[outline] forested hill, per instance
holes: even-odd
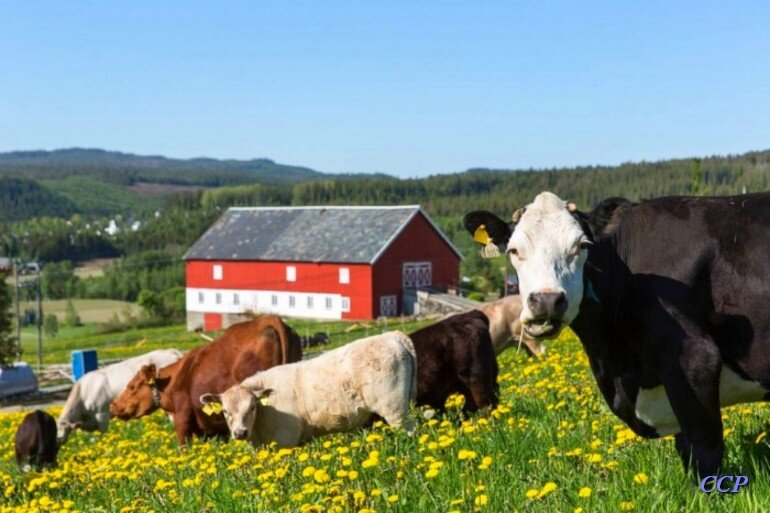
[[[235,160],[221,160],[209,158],[176,159],[159,156],[147,156],[96,149],[71,148],[51,151],[24,151],[0,153],[0,174],[18,176],[32,179],[59,180],[74,176],[89,176],[127,185],[139,182],[148,182],[187,185],[216,186],[254,182],[269,183],[291,183],[322,178],[328,176],[318,171],[304,167],[279,164],[267,159]]]
[[[655,162],[629,163],[614,167],[604,166],[534,171],[515,171],[478,169],[456,174],[430,176],[426,178],[405,180],[383,179],[352,181],[325,181],[295,184],[292,198],[293,204],[383,204],[420,203],[434,216],[455,216],[473,209],[483,208],[505,214],[529,202],[541,191],[548,190],[577,203],[582,209],[590,208],[603,198],[617,196],[640,199],[669,195],[721,195],[770,190],[770,150],[733,156],[670,160]]]
[[[10,198],[14,201],[0,203],[0,221],[26,219],[45,214],[54,216],[69,215],[74,212],[90,216],[103,216],[120,214],[135,215],[161,208],[170,196],[202,189],[249,184],[263,184],[286,191],[294,183],[317,180],[371,178],[371,175],[353,175],[327,174],[305,167],[281,164],[268,159],[236,160],[220,160],[208,158],[184,159],[173,159],[160,156],[146,156],[95,149],[72,148],[52,151],[25,151],[0,153],[0,178],[13,178],[14,182],[0,181],[0,197]],[[48,194],[51,209],[45,213],[46,202],[38,202],[41,194]],[[40,203],[41,213],[26,206]]]

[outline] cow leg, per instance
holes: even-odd
[[[183,410],[176,413],[174,419],[175,430],[179,447],[185,447],[187,443],[194,435],[197,429],[197,423],[193,414],[188,410]]]
[[[474,413],[480,409],[484,410],[488,410],[495,407],[497,402],[496,394],[487,388],[482,381],[474,378],[466,379],[461,379],[466,390],[462,393],[465,397],[465,404],[463,410],[467,413]]]
[[[661,378],[669,401],[682,431],[676,437],[676,447],[685,468],[693,470],[697,476],[717,475],[721,467],[724,450],[723,430],[719,398],[719,382],[722,363],[718,349],[710,339],[697,341],[687,340],[682,343],[682,353],[679,357],[677,364],[668,369]]]
[[[102,434],[108,431],[110,420],[110,413],[108,408],[107,410],[96,412],[95,417],[98,429]]]

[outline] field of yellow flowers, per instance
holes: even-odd
[[[751,483],[738,494],[705,495],[683,473],[671,440],[641,441],[613,416],[601,400],[578,341],[569,332],[549,344],[547,356],[536,361],[510,350],[500,358],[501,405],[489,416],[462,420],[458,414],[461,398],[452,398],[448,416],[426,420],[415,410],[419,428],[413,437],[379,424],[368,430],[322,438],[296,449],[265,448],[257,451],[240,442],[195,442],[185,450],[178,450],[170,423],[159,413],[137,422],[114,422],[107,435],[76,432],[59,454],[59,468],[22,476],[13,463],[13,437],[24,414],[0,414],[0,511],[160,512],[244,511],[353,512],[589,512],[770,511],[770,461],[764,421],[769,410],[763,405],[738,406],[725,411],[727,441],[726,474],[748,475]]]

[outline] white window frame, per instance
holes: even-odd
[[[350,298],[348,297],[342,297],[341,299],[341,303],[342,309],[341,307],[342,312],[349,312],[351,311],[350,304]]]
[[[297,271],[296,266],[287,266],[286,269],[286,281],[291,282],[296,282],[297,280]]]
[[[307,296],[306,301],[306,305],[308,309],[313,309],[314,307],[314,300],[313,296]]]
[[[222,303],[222,294],[219,292],[218,291],[215,295],[215,302],[217,305],[221,305]]]
[[[325,299],[325,307],[327,310],[331,310],[333,307],[333,300],[332,298],[327,296]]]
[[[296,304],[296,299],[294,295],[289,295],[288,300],[288,304],[289,308],[295,308]]]
[[[398,306],[397,299],[396,295],[385,295],[380,297],[380,316],[393,317],[397,316],[398,312]],[[385,312],[387,306],[392,304],[393,308],[392,311]]]
[[[218,264],[214,264],[216,265],[213,265],[213,279],[219,281],[223,280],[223,266]]]
[[[205,301],[205,296],[204,292],[198,292],[198,302],[199,304],[203,304]]]
[[[271,297],[271,306],[277,306],[279,302],[278,297],[278,295],[274,294],[272,294]]]
[[[340,285],[341,284],[349,284],[350,282],[350,269],[345,267],[341,267],[343,268],[339,268],[339,276],[338,276]]]
[[[240,305],[240,297],[239,293],[234,293],[233,296],[233,305]]]

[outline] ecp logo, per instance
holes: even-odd
[[[705,493],[710,493],[715,490],[721,493],[737,493],[741,487],[747,485],[749,482],[748,476],[721,476],[711,475],[703,478],[700,483],[700,489]],[[723,482],[728,481],[725,484],[726,488],[723,489]]]

